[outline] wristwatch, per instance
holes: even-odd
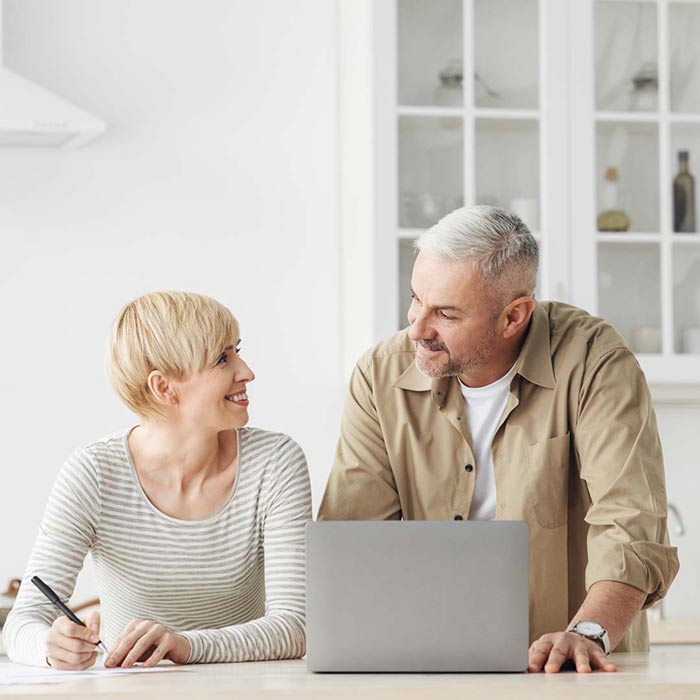
[[[578,621],[568,630],[588,639],[601,643],[605,654],[609,656],[610,650],[610,643],[607,631],[598,623],[591,621]]]

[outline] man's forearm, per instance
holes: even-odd
[[[624,583],[613,581],[599,581],[591,586],[586,597],[581,606],[571,621],[569,626],[580,620],[589,620],[599,623],[607,630],[610,641],[610,647],[613,651],[621,640],[637,614],[640,610],[647,596],[643,591]]]

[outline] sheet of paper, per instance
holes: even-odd
[[[188,670],[180,666],[159,666],[152,668],[134,667],[127,669],[118,668],[108,669],[101,667],[96,667],[83,671],[65,671],[2,663],[0,667],[0,686],[9,685],[57,684],[72,682],[83,679],[95,679],[112,676],[178,671]]]

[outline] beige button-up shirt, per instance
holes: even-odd
[[[677,550],[668,543],[664,466],[655,416],[645,377],[621,335],[606,322],[574,307],[550,301],[536,305],[492,449],[498,520],[525,520],[529,526],[530,641],[545,633],[564,630],[593,583],[603,580],[625,582],[647,593],[645,608],[665,595],[678,570]],[[360,359],[351,377],[335,461],[320,509],[319,520],[371,520],[380,519],[441,520],[468,517],[478,465],[474,461],[463,396],[456,377],[432,380],[415,366],[415,345],[404,330],[374,347]],[[617,651],[648,650],[646,614],[640,611]]]

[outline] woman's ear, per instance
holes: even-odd
[[[152,370],[147,379],[147,386],[154,398],[160,405],[177,405],[177,393],[174,385],[171,379],[164,374],[159,370]]]

